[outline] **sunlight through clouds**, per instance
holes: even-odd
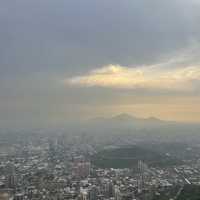
[[[171,90],[190,91],[196,88],[195,82],[200,80],[200,66],[189,66],[189,67],[170,69],[172,68],[164,69],[162,67],[154,66],[150,66],[138,67],[134,68],[117,65],[109,65],[98,69],[91,71],[85,75],[81,76],[77,76],[64,80],[65,83],[74,86],[91,87],[95,86],[100,87],[116,88],[129,89],[164,89]]]

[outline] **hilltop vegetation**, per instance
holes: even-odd
[[[106,168],[130,168],[136,166],[139,160],[141,160],[151,166],[167,166],[171,165],[178,164],[180,161],[174,158],[166,156],[150,150],[136,146],[132,146],[128,147],[125,147],[113,149],[102,150],[92,157],[92,160],[93,164],[99,167]]]

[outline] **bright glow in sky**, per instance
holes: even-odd
[[[160,67],[149,67],[151,66],[134,68],[128,67],[124,67],[117,65],[109,65],[99,69],[93,70],[87,74],[82,76],[75,77],[66,80],[66,83],[73,85],[88,86],[86,87],[96,86],[113,88],[136,89],[158,89],[165,90],[190,91],[196,89],[195,81],[200,81],[200,66],[192,67],[187,67],[175,69],[163,69]]]

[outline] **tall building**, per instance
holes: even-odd
[[[85,178],[89,176],[90,174],[90,163],[88,162],[79,162],[81,163],[77,163],[74,167],[74,173],[77,178]]]
[[[18,193],[14,196],[14,200],[23,200],[24,198],[24,194],[20,193]]]
[[[89,200],[96,200],[98,195],[98,189],[95,185],[91,187],[89,191]]]
[[[0,200],[9,200],[10,198],[10,197],[9,193],[5,192],[0,192]]]
[[[138,163],[138,172],[139,174],[138,181],[137,185],[138,183],[138,191],[139,193],[143,191],[145,188],[145,186],[147,178],[146,173],[148,169],[148,167],[144,162],[140,161]]]
[[[121,196],[121,192],[120,191],[119,186],[116,185],[114,189],[114,194],[115,200],[122,200]]]
[[[7,188],[14,189],[15,189],[16,185],[16,180],[15,167],[13,163],[9,163],[6,168],[7,174],[7,178],[6,176],[7,182]]]
[[[110,180],[104,183],[104,196],[107,198],[113,197],[114,195],[114,189],[113,184]]]
[[[83,200],[88,200],[88,191],[84,189],[81,189],[80,192],[80,199]]]

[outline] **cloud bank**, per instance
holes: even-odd
[[[77,76],[64,80],[65,83],[72,86],[91,87],[97,86],[98,87],[112,88],[129,89],[144,89],[157,90],[188,91],[192,91],[196,89],[198,81],[200,83],[200,66],[190,66],[179,68],[163,68],[159,66],[148,66],[138,67],[134,68],[117,65],[107,65],[97,69],[89,71],[87,74],[81,76]]]

